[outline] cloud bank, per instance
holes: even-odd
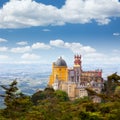
[[[51,5],[47,5],[30,0],[11,0],[5,4],[0,10],[0,28],[21,28],[35,26],[57,25],[63,25],[67,23],[73,23],[71,24],[77,23],[81,24],[90,23],[94,21],[101,25],[108,24],[111,20],[112,17],[120,17],[120,4],[119,0],[66,0],[65,4],[59,9],[56,7]]]
[[[55,60],[56,58],[54,57],[59,57],[59,55],[64,55],[64,59],[65,58],[69,59],[69,57],[73,57],[73,54],[81,54],[84,63],[95,64],[102,64],[104,63],[111,64],[113,63],[120,64],[120,49],[114,49],[114,50],[109,53],[111,54],[106,54],[99,52],[94,48],[91,46],[84,45],[78,42],[65,42],[64,40],[60,39],[56,39],[54,40],[50,40],[49,43],[38,42],[32,43],[30,46],[26,41],[27,45],[23,44],[25,42],[18,42],[17,44],[22,46],[15,47],[11,47],[1,46],[0,49],[0,62],[3,63],[11,60],[11,62],[22,63],[23,60],[27,61],[31,63],[33,62],[34,63],[42,62],[47,63],[51,61],[52,63],[51,59],[50,61],[46,61],[46,59],[48,60],[52,58],[49,58],[49,54],[54,56],[53,57]],[[43,57],[46,53],[47,51],[47,57]],[[42,51],[42,52],[39,51],[43,50]],[[60,53],[58,51],[59,49]],[[26,61],[25,63],[27,63]],[[9,41],[8,42],[9,44]]]

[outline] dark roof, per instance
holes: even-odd
[[[67,65],[64,59],[63,60],[61,56],[59,59],[58,57],[58,59],[55,63],[56,66],[66,66],[67,68]]]

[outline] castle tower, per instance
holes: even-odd
[[[52,70],[52,74],[50,76],[49,82],[49,86],[52,86],[55,82],[56,80],[61,81],[62,81],[66,82],[68,79],[68,72],[67,65],[65,61],[61,56],[60,59],[59,57],[57,61],[53,63]]]
[[[75,78],[75,82],[80,82],[80,78],[82,70],[81,62],[82,64],[81,59],[81,55],[75,55],[74,58],[74,66]]]

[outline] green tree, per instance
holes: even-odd
[[[16,80],[14,81],[7,87],[2,85],[1,87],[5,90],[5,94],[4,95],[0,95],[2,97],[4,97],[4,103],[6,106],[6,107],[3,111],[2,113],[4,117],[9,118],[15,119],[19,117],[23,117],[23,116],[26,112],[27,111],[29,110],[32,105],[32,102],[30,101],[30,97],[26,96],[20,92],[20,91],[17,87],[17,82]]]
[[[114,93],[118,95],[120,95],[120,86],[118,86],[115,88],[115,92]]]
[[[109,95],[113,94],[116,87],[116,86],[120,86],[120,81],[119,83],[120,78],[119,74],[118,76],[117,73],[115,73],[113,74],[108,76],[107,79],[107,95]]]
[[[53,98],[54,96],[54,89],[52,88],[45,88],[42,92],[41,90],[39,91],[38,91],[32,95],[31,99],[34,104],[37,105],[38,104],[40,100],[49,99]]]
[[[55,93],[55,97],[56,97],[61,101],[69,101],[69,98],[67,93],[61,90],[56,90]]]

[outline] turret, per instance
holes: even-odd
[[[74,70],[75,74],[74,72],[75,76],[73,77],[75,77],[75,81],[78,82],[80,82],[80,78],[82,70],[81,65],[81,55],[75,55],[74,58]]]
[[[74,58],[74,66],[79,65],[81,66],[81,55],[75,55]]]

